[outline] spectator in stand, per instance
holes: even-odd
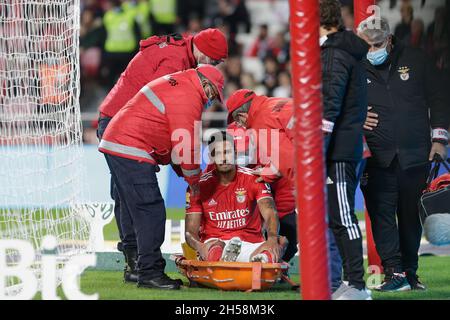
[[[193,15],[189,20],[186,33],[189,34],[193,35],[199,33],[202,29],[202,23],[201,19],[197,16]]]
[[[268,26],[267,24],[264,24],[259,27],[259,33],[256,40],[255,41],[252,45],[248,53],[248,56],[253,57],[257,57],[261,59],[262,60],[266,58],[270,52],[272,47],[271,41],[269,37]]]
[[[256,82],[256,81],[252,73],[242,73],[240,78],[241,82],[241,87],[246,88],[255,92],[256,94],[261,95],[265,95],[266,93],[266,88],[262,85]],[[233,92],[237,90],[238,89],[231,91]]]
[[[264,59],[265,75],[264,73],[263,84],[266,86],[268,95],[270,96],[273,94],[273,90],[277,87],[278,83],[277,82],[278,78],[279,66],[275,58],[269,56]]]
[[[244,29],[246,33],[249,33],[251,28],[250,19],[250,15],[249,15],[246,7],[245,0],[218,0],[218,13],[213,20],[216,25],[220,25],[224,24],[229,27],[230,34],[230,38],[234,40],[235,37],[238,32],[241,25],[244,25]]]
[[[134,12],[122,9],[122,0],[110,0],[108,8],[103,18],[103,27],[102,31],[104,40],[103,43],[104,54],[102,59],[104,76],[108,87],[112,88],[122,72],[123,72],[137,50],[138,46],[138,42],[141,37],[140,29],[136,21]]]
[[[177,0],[177,11],[180,18],[180,22],[182,25],[183,29],[189,28],[190,24],[193,19],[198,21],[202,21],[205,17],[205,9],[207,4],[207,0]],[[202,26],[200,22],[200,29],[202,29]]]
[[[425,27],[424,23],[422,19],[414,19],[411,24],[411,34],[410,41],[409,45],[415,48],[425,49],[426,44],[425,31]]]
[[[171,34],[175,32],[176,25],[177,25],[179,20],[177,14],[177,0],[149,0],[150,4],[150,10],[152,26],[152,30],[155,35]]]
[[[286,32],[278,32],[274,38],[271,47],[271,54],[277,61],[280,64],[281,68],[284,68],[290,56],[290,46],[288,42],[286,41],[285,36]]]
[[[242,67],[241,60],[239,56],[230,56],[227,60],[225,64],[225,71],[227,78],[228,81],[232,81],[240,85],[240,76],[242,72]]]
[[[284,71],[278,75],[278,80],[279,86],[278,86],[274,89],[273,94],[274,97],[287,98],[291,97],[291,78],[289,73]]]
[[[405,44],[410,42],[411,30],[411,25],[414,18],[414,11],[412,5],[408,2],[403,2],[400,9],[401,17],[401,21],[395,28],[394,34],[396,38],[403,42]]]
[[[344,27],[346,31],[352,31],[354,27],[354,14],[353,5],[351,4],[347,5],[343,5],[341,8],[341,11],[343,27]]]

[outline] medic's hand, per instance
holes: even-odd
[[[263,167],[262,167],[254,169],[254,174],[259,176],[255,181],[258,183],[262,182],[271,183],[275,182],[281,178],[281,176],[279,172],[274,172],[273,167],[270,163]]]
[[[364,125],[364,129],[369,131],[373,131],[373,129],[377,127],[379,122],[378,118],[378,114],[369,111],[373,109],[373,107],[369,106],[368,109],[367,117]]]
[[[447,147],[443,144],[438,142],[434,142],[432,145],[431,151],[429,157],[429,161],[433,161],[435,157],[436,154],[439,154],[443,161],[446,161],[447,157]]]

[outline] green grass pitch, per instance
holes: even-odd
[[[137,288],[135,284],[123,283],[122,278],[122,273],[117,271],[102,271],[88,270],[81,276],[81,289],[86,294],[98,293],[100,299],[105,300],[224,300],[299,300],[300,296],[297,291],[293,291],[285,284],[274,286],[271,290],[264,292],[227,292],[203,288],[192,288],[184,287],[178,291],[169,291]],[[421,257],[420,262],[420,272],[421,278],[428,288],[425,292],[413,291],[395,293],[380,293],[372,291],[373,300],[439,300],[450,299],[450,257]],[[176,273],[168,273],[171,277],[183,279],[186,285],[188,280],[180,274]],[[298,275],[292,275],[293,281],[298,281]],[[61,289],[58,294],[62,296]],[[40,298],[39,294],[36,299]]]
[[[301,298],[298,292],[290,290],[289,285],[276,285],[270,291],[249,293],[241,292],[225,292],[211,289],[183,287],[180,291],[168,291],[137,288],[134,284],[122,283],[122,273],[117,271],[108,271],[88,270],[81,276],[81,289],[86,294],[98,293],[101,300],[120,300],[124,299],[137,300],[237,300],[297,300]],[[413,300],[450,299],[450,257],[421,257],[419,274],[421,279],[428,288],[425,292],[412,291],[397,293],[380,293],[372,291],[373,300]],[[118,240],[118,233],[115,221],[113,221],[104,228],[105,240],[114,241]],[[179,220],[184,218],[184,209],[167,209],[167,219]],[[187,285],[187,279],[178,273],[169,273],[170,276],[182,279]],[[292,275],[293,280],[298,282],[298,275]],[[364,219],[363,213],[359,213],[358,217]],[[60,289],[59,295],[64,296]],[[40,298],[39,294],[36,299]]]

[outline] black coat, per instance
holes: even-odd
[[[332,134],[326,138],[327,150],[327,160],[336,161],[361,161],[363,149],[363,126],[367,113],[367,94],[366,73],[362,61],[368,51],[368,44],[350,31],[341,31],[329,35],[327,40],[322,46],[321,54],[323,75],[323,119],[335,124]]]
[[[427,164],[431,145],[431,128],[449,128],[450,110],[442,82],[437,71],[430,60],[422,50],[403,46],[394,39],[394,47],[388,59],[383,65],[375,67],[365,60],[365,66],[367,71],[368,93],[368,103],[379,116],[379,126],[372,131],[365,131],[367,141],[373,157],[368,160],[368,166],[388,167],[397,154],[402,169],[407,169],[413,167]]]

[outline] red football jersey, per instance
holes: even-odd
[[[203,241],[213,238],[219,238],[223,240],[228,240],[234,237],[239,237],[244,241],[254,243],[263,242],[262,225],[263,221],[259,211],[255,213],[255,209],[258,200],[265,198],[272,198],[269,184],[255,183],[256,176],[252,174],[252,170],[238,166],[235,178],[229,185],[225,186],[220,183],[215,169],[202,175],[200,182],[200,194],[194,197],[188,188],[186,207],[186,214],[202,214],[202,220],[200,234],[200,240]]]

